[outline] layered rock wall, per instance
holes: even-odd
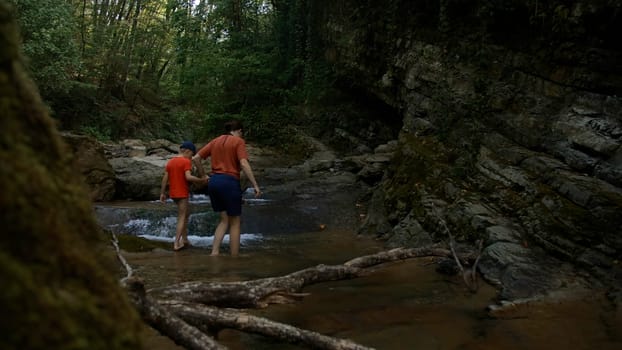
[[[556,277],[564,264],[548,260],[553,257],[586,268],[605,280],[617,277],[622,251],[622,71],[622,42],[614,35],[622,30],[622,5],[613,1],[480,1],[476,2],[455,0],[427,1],[390,0],[369,2],[343,1],[323,2],[317,23],[326,46],[325,57],[335,66],[341,81],[378,97],[402,115],[403,123],[399,138],[399,149],[372,198],[368,218],[361,231],[384,236],[392,245],[414,245],[447,239],[446,228],[462,241],[485,240],[482,270],[490,280],[507,285],[528,275],[534,269],[547,277],[533,280],[529,287],[507,289],[508,297],[525,297],[567,283]]]

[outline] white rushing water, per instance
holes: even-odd
[[[188,239],[191,245],[198,247],[211,247],[213,240],[213,236],[201,236],[189,235]],[[264,236],[260,234],[248,233],[242,233],[240,239],[240,244],[243,246],[253,242],[257,242],[263,240]],[[138,236],[146,239],[156,241],[173,243],[174,237],[151,235],[146,234]],[[229,235],[225,235],[223,242],[224,244],[228,244],[229,240]]]
[[[278,200],[265,195],[255,199],[253,189],[247,189],[244,193],[244,203],[242,212],[241,245],[246,246],[262,242],[275,235],[282,234],[292,234],[315,231],[324,226],[325,221],[316,215],[319,211],[318,206],[315,202],[303,198],[297,203],[290,198]],[[100,203],[95,204],[95,213],[101,226],[118,234],[126,234],[142,237],[154,241],[173,242],[177,223],[177,207],[173,200],[169,199],[163,203],[158,200],[141,202],[131,201]],[[213,234],[220,215],[212,210],[209,196],[202,194],[194,194],[190,200],[190,213],[188,225],[188,236],[191,244],[198,247],[207,247],[213,245]],[[225,234],[224,243],[228,243],[229,237]]]

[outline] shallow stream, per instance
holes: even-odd
[[[383,349],[622,349],[622,314],[599,295],[586,296],[569,301],[534,306],[500,319],[489,317],[485,308],[496,301],[496,289],[483,283],[476,294],[468,292],[460,278],[436,273],[436,264],[434,258],[420,258],[376,267],[368,275],[355,279],[308,286],[302,291],[310,294],[297,304],[273,305],[263,310],[246,310],[252,314],[341,338],[348,338],[366,346]],[[177,252],[161,250],[145,253],[126,253],[126,257],[138,275],[145,279],[147,289],[188,280],[223,281],[244,280],[281,275],[319,264],[340,264],[357,256],[372,254],[385,249],[379,243],[367,237],[358,237],[349,229],[328,227],[320,229],[320,217],[313,213],[314,208],[287,208],[273,206],[269,201],[252,203],[244,209],[243,219],[241,256],[234,258],[227,255],[209,257],[210,235],[196,217],[207,216],[215,221],[214,217],[201,212],[211,212],[201,203],[195,203],[194,226],[198,231],[191,231],[192,248]],[[140,220],[134,211],[166,213],[157,217],[151,216],[144,223],[160,220],[159,228],[169,221],[165,216],[174,214],[174,204],[146,203],[110,203],[99,207],[97,215],[109,225],[126,225],[119,219]],[[303,349],[299,346],[278,343],[266,338],[230,330],[220,331],[218,340],[231,349]],[[174,343],[154,331],[146,335],[147,348],[156,350],[179,349]],[[160,232],[141,232],[145,236],[160,240],[172,240],[170,226]],[[221,252],[227,253],[227,240]],[[116,218],[118,222],[111,224],[111,218]]]

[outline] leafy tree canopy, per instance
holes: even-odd
[[[297,119],[292,115],[296,105],[309,102],[309,97],[325,91],[330,83],[330,69],[315,58],[313,52],[319,51],[319,40],[311,37],[310,1],[302,0],[13,0],[22,30],[23,50],[33,76],[62,128],[84,131],[101,138],[113,139],[123,137],[207,138],[219,130],[223,119],[238,118],[247,122],[257,141],[275,143],[288,137],[278,132],[287,128],[273,126],[291,124]]]

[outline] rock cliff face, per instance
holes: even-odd
[[[380,99],[402,117],[398,151],[373,195],[363,232],[384,236],[391,245],[416,245],[447,239],[446,227],[462,242],[485,241],[481,270],[490,281],[502,283],[505,298],[529,297],[567,284],[573,267],[585,268],[602,281],[621,281],[622,231],[622,41],[614,34],[622,31],[622,4],[615,1],[475,1],[451,0],[427,1],[390,0],[362,2],[343,0],[322,2],[318,21],[325,44],[325,57],[334,64],[341,80]]]

